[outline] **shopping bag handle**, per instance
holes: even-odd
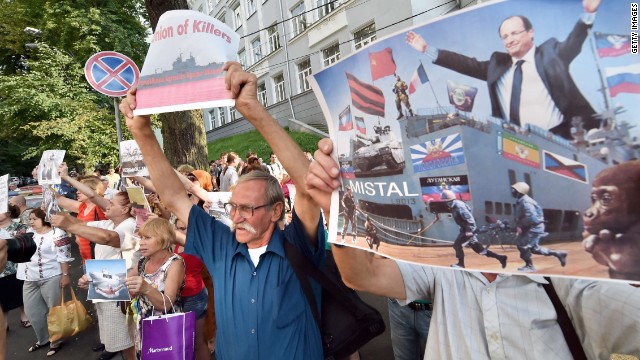
[[[174,305],[168,295],[164,294],[164,292],[160,291],[163,301],[164,314],[166,315],[167,313],[166,303],[165,298],[170,301],[171,308],[173,311],[173,313],[177,313],[176,312]],[[153,307],[152,305],[152,314],[154,313],[155,309],[154,305]],[[167,323],[169,321],[167,317],[166,319]]]
[[[77,301],[75,293],[72,286],[69,286],[70,291],[72,300],[75,302]],[[61,294],[61,299],[60,304],[64,304],[64,288],[62,288],[60,292]]]

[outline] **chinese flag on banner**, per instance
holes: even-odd
[[[391,48],[386,48],[378,52],[371,53],[369,54],[371,71],[373,81],[383,77],[395,74],[396,70],[396,65],[393,57]]]

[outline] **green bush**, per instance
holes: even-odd
[[[208,143],[208,148],[209,160],[220,158],[220,153],[234,151],[244,160],[246,155],[249,151],[253,151],[268,164],[271,148],[263,138],[256,130],[221,139]],[[303,151],[308,151],[312,153],[317,149],[317,143],[322,138],[316,135],[304,132],[294,132],[284,128],[295,141],[296,141]]]

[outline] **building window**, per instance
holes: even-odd
[[[291,10],[291,18],[292,33],[293,37],[295,37],[306,29],[307,25],[306,21],[304,1],[302,1],[293,8]]]
[[[242,21],[242,17],[240,4],[236,4],[238,5],[234,8],[233,7],[234,19],[234,25],[236,30],[242,26],[243,25]]]
[[[212,130],[216,128],[216,122],[215,109],[213,109],[209,111],[209,130]]]
[[[354,39],[355,51],[367,45],[376,40],[376,30],[375,23],[366,26],[358,31],[354,32]]]
[[[262,105],[266,107],[268,105],[267,100],[267,95],[266,86],[264,82],[263,83],[259,83],[257,89],[257,97],[259,101]]]
[[[336,45],[329,46],[329,47],[322,50],[323,58],[323,63],[325,67],[326,67],[336,62],[340,59],[340,55],[339,44],[334,44]]]
[[[276,103],[282,101],[286,99],[286,95],[285,88],[284,78],[283,74],[280,74],[273,77],[274,88],[275,100]]]
[[[258,37],[251,42],[252,51],[253,55],[253,63],[255,63],[262,59],[264,56],[262,53],[260,38]]]
[[[248,18],[255,13],[256,9],[256,0],[247,0],[247,18]]]
[[[268,47],[269,53],[273,52],[277,50],[281,47],[280,43],[279,36],[277,29],[277,25],[273,24],[275,25],[272,26],[267,29],[268,37]]]
[[[308,83],[307,77],[312,74],[310,59],[309,58],[297,64],[299,92],[304,92],[310,89],[309,81]]]
[[[221,108],[223,107],[219,108],[216,108],[217,115],[220,126],[225,124],[226,122],[226,113],[225,108]]]
[[[243,48],[238,54],[238,62],[242,65],[243,69],[246,69],[248,65],[247,63],[246,52]]]
[[[334,10],[335,8],[339,6],[341,1],[339,0],[334,1],[332,0],[317,0],[318,16],[318,20],[324,17]]]
[[[216,15],[216,19],[220,21],[221,22],[226,24],[226,14],[225,12],[221,12],[217,17]]]

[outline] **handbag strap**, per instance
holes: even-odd
[[[578,336],[565,308],[562,303],[549,277],[545,277],[548,283],[542,285],[549,297],[557,313],[557,320],[560,326],[566,342],[572,354],[574,360],[586,360],[587,358]]]
[[[338,301],[346,309],[357,316],[362,312],[355,304],[347,300],[350,296],[314,264],[294,245],[285,238],[284,243],[285,253],[293,269],[301,284],[304,293],[311,307],[317,324],[320,328],[320,318],[316,301],[311,290],[307,274],[314,279]]]

